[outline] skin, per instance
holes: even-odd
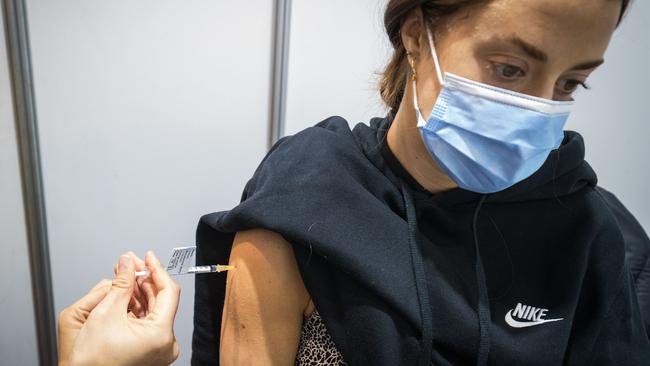
[[[442,69],[467,78],[543,98],[559,100],[571,100],[573,92],[601,63],[620,14],[620,2],[616,0],[497,0],[466,9],[439,23],[434,32],[434,42],[439,55]],[[278,234],[263,230],[237,233],[229,264],[237,265],[237,270],[228,272],[225,307],[222,319],[220,362],[224,365],[254,364],[291,365],[295,360],[303,318],[314,310],[314,305],[300,277],[290,244]],[[453,181],[443,173],[429,155],[416,127],[416,116],[413,106],[412,86],[408,84],[394,121],[388,132],[388,145],[405,169],[428,191],[435,193],[458,187]],[[406,49],[415,56],[419,105],[424,117],[430,114],[440,89],[421,12],[418,8],[408,16],[401,28],[401,36]],[[521,43],[511,41],[516,36],[532,47],[522,47]]]
[[[230,264],[236,266],[235,270],[228,271],[226,282],[226,292],[222,320],[220,354],[220,365],[293,365],[297,353],[303,318],[313,312],[314,306],[300,276],[291,245],[279,234],[266,230],[256,229],[236,233],[230,257]]]

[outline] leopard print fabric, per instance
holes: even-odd
[[[315,308],[312,313],[303,323],[299,347],[295,363],[295,366],[312,366],[347,365],[342,356],[336,347],[322,320],[318,312]]]

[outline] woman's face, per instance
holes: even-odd
[[[621,9],[621,0],[493,0],[460,11],[436,25],[434,40],[443,73],[448,72],[474,80],[534,96],[557,100],[572,100],[572,94],[585,83],[588,77],[603,61],[603,56],[617,23]],[[417,48],[416,71],[418,75],[418,93],[421,111],[425,115],[431,112],[440,87],[435,72],[435,67],[430,53],[426,30],[414,26],[410,34],[408,27],[403,27],[402,34],[407,49]]]

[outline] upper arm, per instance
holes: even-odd
[[[288,365],[294,363],[299,342],[304,310],[310,299],[302,281],[293,252],[292,246],[280,234],[260,229],[237,232],[234,240],[229,263],[237,268],[227,272],[226,289],[221,329],[220,364],[225,365],[255,364]]]

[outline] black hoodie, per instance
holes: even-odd
[[[567,130],[561,147],[551,152],[543,166],[531,177],[501,192],[484,195],[457,188],[432,196],[409,175],[389,150],[385,139],[393,114],[372,119],[369,126],[359,123],[352,131],[343,117],[331,117],[292,136],[283,137],[272,147],[244,188],[240,204],[232,209],[203,216],[197,229],[197,264],[227,263],[235,232],[258,227],[281,234],[293,247],[302,279],[337,347],[349,365],[650,365],[650,346],[636,293],[635,280],[647,278],[648,239],[642,229],[614,196],[596,186],[597,176],[584,159],[584,141],[578,133]],[[196,276],[192,365],[218,365],[220,331],[225,289],[225,276]],[[627,254],[635,261],[631,272],[626,256],[625,239],[633,240],[636,248]],[[623,221],[631,232],[622,232]],[[644,303],[644,315],[650,303]]]

